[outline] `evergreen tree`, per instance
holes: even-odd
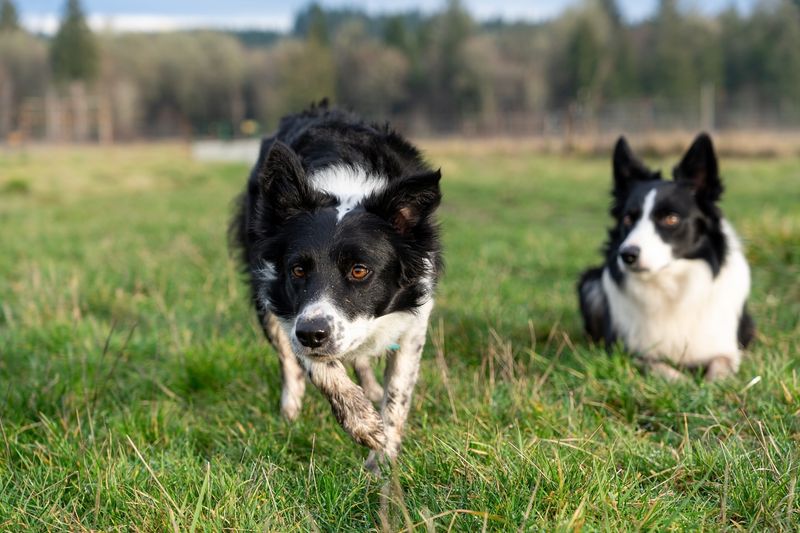
[[[595,84],[595,80],[602,53],[601,44],[595,33],[594,27],[588,19],[582,17],[570,36],[567,47],[566,58],[567,75],[569,76],[568,89],[575,99],[580,97],[579,92],[592,89]]]
[[[11,0],[3,0],[0,3],[0,31],[13,31],[19,29],[19,20],[17,11],[15,6]]]
[[[686,20],[680,12],[677,0],[661,0],[655,24],[655,42],[651,54],[648,59],[650,88],[651,94],[675,100],[695,99],[700,86],[697,73],[693,64],[693,51],[690,45],[691,37],[686,31]]]
[[[99,57],[97,43],[85,19],[79,0],[67,0],[64,17],[58,30],[51,44],[51,60],[55,77],[60,81],[91,80],[97,75]]]
[[[800,93],[798,89],[800,85],[800,9],[795,2],[784,0],[778,4],[777,9],[771,14],[757,15],[753,18],[754,22],[762,25],[764,38],[756,52],[757,58],[761,61],[764,74],[762,89],[765,97],[780,102],[800,105]]]
[[[426,95],[431,114],[444,123],[450,123],[461,116],[467,116],[481,110],[480,90],[469,64],[469,58],[465,51],[465,46],[473,31],[474,27],[472,19],[460,0],[449,0],[444,11],[431,20],[426,31],[427,35],[421,36],[426,57]]]
[[[400,15],[396,15],[388,18],[385,25],[384,32],[384,42],[388,45],[396,48],[404,52],[408,50],[409,46],[409,35],[403,17]]]
[[[325,13],[318,3],[311,6],[309,13],[309,18],[308,37],[309,41],[315,44],[326,46],[330,44],[330,38],[326,15]]]
[[[557,36],[557,44],[552,53],[549,66],[551,79],[550,103],[558,109],[579,102],[592,108],[600,104],[609,93],[615,93],[615,81],[621,80],[618,61],[626,58],[620,57],[622,32],[621,23],[613,1],[597,2],[586,1],[581,8],[571,13]]]
[[[600,0],[599,9],[608,21],[610,31],[609,42],[605,53],[608,54],[611,66],[611,71],[605,81],[606,87],[604,87],[605,96],[613,98],[629,96],[636,93],[636,84],[633,53],[633,46],[631,42],[630,27],[625,24],[616,0]]]
[[[608,19],[611,26],[616,30],[617,30],[623,27],[623,18],[616,0],[599,0],[599,7],[600,9]]]
[[[421,53],[419,27],[409,26],[405,17],[401,15],[388,17],[383,28],[383,42],[391,49],[395,49],[405,56],[408,66],[406,77],[402,82],[403,92],[407,94],[424,93],[427,83],[425,71],[425,65]],[[402,108],[411,101],[404,98],[402,102],[394,102],[393,107],[397,109]]]

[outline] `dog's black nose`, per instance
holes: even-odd
[[[633,265],[637,261],[640,254],[640,248],[634,245],[630,245],[625,247],[621,249],[619,253],[622,260],[625,264],[629,265]]]
[[[322,318],[314,318],[297,322],[295,334],[302,345],[311,348],[317,348],[323,345],[328,339],[330,335],[330,327],[328,321]]]

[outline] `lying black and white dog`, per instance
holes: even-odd
[[[236,244],[240,247],[260,324],[279,354],[283,383],[280,411],[290,420],[299,416],[306,377],[326,396],[338,421],[355,441],[372,449],[366,464],[373,471],[382,460],[396,458],[418,373],[435,289],[442,266],[438,226],[433,215],[440,202],[440,174],[425,163],[418,150],[389,127],[366,123],[350,113],[330,107],[324,102],[301,113],[284,117],[275,136],[263,140],[259,158],[250,176],[231,230]],[[383,390],[373,374],[371,359],[387,355]],[[361,387],[349,379],[345,363],[354,365]],[[370,401],[381,401],[380,415]]]
[[[717,203],[723,190],[713,145],[708,135],[700,134],[674,170],[674,181],[663,181],[659,172],[653,172],[634,156],[624,138],[618,139],[613,158],[614,185],[611,213],[617,224],[609,230],[604,266],[587,270],[579,281],[579,300],[586,330],[595,341],[604,340],[607,346],[619,340],[640,359],[646,369],[670,379],[681,378],[680,368],[705,368],[708,381],[735,374],[739,368],[742,348],[746,347],[754,335],[754,324],[745,307],[750,288],[750,272],[739,239],[730,224],[723,218]]]

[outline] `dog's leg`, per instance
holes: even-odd
[[[273,314],[267,313],[263,320],[264,327],[267,337],[278,353],[281,368],[282,378],[281,413],[287,420],[294,421],[298,416],[302,406],[302,400],[305,389],[305,372],[299,363],[293,351],[285,332]]]
[[[373,450],[368,456],[365,466],[371,472],[378,473],[381,463],[394,461],[399,454],[404,427],[410,408],[412,395],[418,376],[427,327],[427,320],[420,328],[416,328],[413,334],[405,336],[405,340],[401,340],[399,349],[388,354],[384,376],[384,395],[382,405],[382,416],[386,433],[386,446],[381,450]]]
[[[615,341],[609,333],[610,319],[608,315],[608,302],[602,286],[603,267],[586,270],[582,275],[579,281],[578,288],[579,302],[585,330],[593,341],[605,340],[607,346]]]
[[[747,348],[755,336],[756,332],[756,328],[755,323],[752,317],[749,313],[745,304],[743,308],[739,323],[737,334],[739,344],[741,348]]]
[[[370,357],[358,357],[353,364],[354,369],[360,385],[369,399],[374,403],[381,402],[384,393],[382,387],[378,382],[372,367]]]
[[[645,372],[655,375],[669,382],[678,382],[687,379],[685,375],[681,371],[666,363],[659,361],[644,361],[643,363]]]
[[[351,381],[343,364],[338,361],[319,362],[305,360],[304,364],[311,382],[316,386],[329,401],[333,414],[342,427],[356,442],[373,450],[382,449],[386,440],[383,421],[365,394],[362,388]]]
[[[731,359],[725,356],[720,356],[711,360],[707,367],[705,375],[705,380],[711,382],[727,378],[733,376],[736,371],[732,362]]]

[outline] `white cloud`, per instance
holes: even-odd
[[[95,13],[88,16],[88,22],[93,31],[128,32],[140,32],[163,31],[207,28],[224,29],[244,29],[267,30],[286,32],[291,28],[293,20],[291,16],[269,16],[259,15],[255,16],[241,15],[230,16],[210,15],[166,15],[144,14],[103,14]],[[53,13],[35,14],[26,13],[21,17],[23,25],[30,31],[39,33],[52,34],[57,30],[59,22],[59,16]]]
[[[54,33],[58,26],[59,18],[54,14],[37,14],[23,13],[20,18],[22,25],[31,32],[38,33],[50,34]]]
[[[141,13],[135,13],[136,7],[131,7],[128,13],[94,13],[89,16],[89,23],[94,30],[100,31],[109,30],[118,32],[133,31],[160,31],[203,28],[271,30],[285,32],[291,29],[296,11],[308,4],[308,0],[284,0],[272,2],[261,0],[228,0],[230,5],[223,2],[197,2],[198,6],[202,5],[206,12],[202,14],[180,14],[174,13],[175,4],[169,4],[174,14],[157,14],[159,8],[152,2],[147,2]],[[555,17],[568,8],[577,4],[581,0],[508,0],[489,2],[481,0],[463,0],[466,7],[478,20],[485,20],[499,17],[508,21],[517,20],[540,21]],[[364,10],[373,14],[396,12],[419,9],[424,13],[436,12],[444,6],[444,0],[394,0],[390,3],[383,0],[322,0],[322,4],[329,8],[347,7]],[[23,9],[22,20],[25,27],[32,31],[50,34],[56,32],[61,12],[27,12]],[[657,7],[657,0],[619,0],[618,5],[627,20],[640,21],[652,15]],[[732,2],[745,12],[752,8],[754,0],[682,0],[682,5],[710,13],[716,13]],[[192,2],[184,0],[187,11],[192,9]],[[135,1],[125,2],[126,6],[136,6]],[[112,4],[112,0],[104,2],[97,0],[97,4]],[[110,12],[121,7],[117,4],[117,8],[109,7]]]
[[[540,0],[536,2],[525,0],[508,0],[497,3],[471,0],[466,3],[467,7],[472,14],[480,20],[500,18],[509,21],[517,20],[534,21],[541,21],[556,17],[567,7],[574,4],[577,0]]]

